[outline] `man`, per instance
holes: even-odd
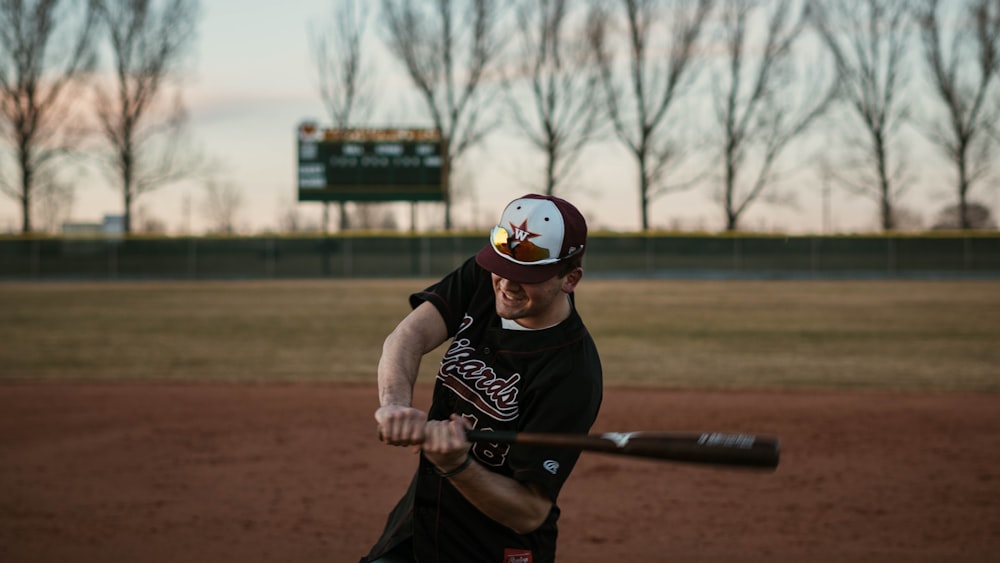
[[[409,489],[391,513],[381,538],[362,562],[479,563],[547,563],[555,560],[559,491],[578,459],[579,452],[504,444],[468,443],[466,429],[588,433],[596,417],[602,400],[602,370],[596,346],[575,309],[573,293],[580,280],[588,227],[577,208],[561,198],[529,194],[508,204],[486,247],[436,284],[409,297],[413,309],[386,338],[378,368],[379,407],[374,414],[382,441],[394,446],[422,445],[419,466]],[[452,337],[438,370],[429,413],[414,408],[411,403],[421,357]]]

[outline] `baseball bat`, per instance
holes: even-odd
[[[760,468],[776,468],[779,462],[780,442],[777,437],[752,434],[738,434],[714,432],[635,432],[592,434],[534,433],[507,431],[469,430],[466,438],[471,442],[506,443],[561,448],[702,464],[737,466]]]

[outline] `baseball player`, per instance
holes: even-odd
[[[583,276],[582,262],[587,232],[585,220],[574,206],[561,198],[528,194],[508,204],[484,249],[437,283],[409,297],[412,310],[386,338],[378,367],[379,408],[374,413],[383,442],[397,446],[421,444],[420,464],[407,491],[390,514],[384,532],[362,562],[519,563],[548,563],[555,560],[559,493],[577,460],[580,452],[505,444],[469,443],[465,435],[466,429],[588,433],[596,417],[602,400],[602,369],[597,349],[574,305],[574,291]],[[449,339],[451,343],[438,368],[430,409],[426,413],[410,405],[421,357]]]

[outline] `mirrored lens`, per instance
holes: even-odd
[[[492,245],[496,251],[518,263],[529,265],[541,265],[557,262],[559,258],[551,258],[548,249],[539,246],[528,240],[519,240],[515,237],[511,237],[509,231],[500,225],[494,227],[491,236]]]

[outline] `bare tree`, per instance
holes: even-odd
[[[982,230],[997,229],[997,224],[989,207],[981,203],[969,201],[966,206],[964,212],[956,205],[950,205],[942,209],[939,213],[932,228],[936,230],[971,229]]]
[[[392,231],[397,230],[399,225],[391,211],[382,206],[372,205],[361,205],[356,208],[352,228],[363,230],[381,230]]]
[[[705,23],[713,8],[714,0],[615,0],[613,9],[603,14],[598,13],[591,20],[589,39],[596,56],[609,114],[617,137],[636,159],[639,170],[639,199],[642,230],[649,230],[649,206],[655,199],[680,187],[678,183],[670,184],[665,181],[667,169],[682,161],[684,150],[676,140],[671,139],[663,126],[667,113],[694,78],[694,58]],[[617,63],[613,32],[619,10],[625,13],[627,64],[621,69]],[[652,42],[662,37],[667,43],[655,51]]]
[[[521,50],[514,66],[514,76],[505,78],[504,87],[515,124],[532,145],[545,154],[544,192],[552,195],[573,169],[586,145],[593,141],[602,117],[599,80],[583,27],[590,24],[581,10],[573,10],[584,5],[570,0],[526,0],[517,9],[517,32],[521,41]],[[572,27],[577,21],[581,24],[579,29]]]
[[[962,0],[958,5],[958,22],[949,21],[939,0],[922,0],[914,10],[923,42],[925,58],[937,96],[945,110],[945,116],[927,126],[927,136],[955,167],[958,204],[959,229],[973,228],[968,197],[973,187],[989,173],[996,158],[996,146],[989,133],[1000,121],[1000,110],[989,105],[988,92],[1000,79],[1000,0]],[[946,36],[952,29],[950,40]]]
[[[331,28],[313,28],[310,35],[313,53],[317,67],[320,94],[328,115],[335,127],[346,128],[355,121],[367,119],[373,111],[377,97],[373,80],[373,68],[365,54],[363,43],[368,27],[370,4],[357,0],[335,0]]]
[[[859,129],[850,129],[850,137],[843,148],[849,156],[834,176],[836,183],[850,192],[875,199],[878,203],[882,229],[889,230],[894,228],[893,206],[906,188],[906,159],[896,143],[902,125],[908,121],[910,109],[904,96],[906,54],[909,49],[908,0],[824,0],[815,2],[811,7],[815,28],[833,57],[849,113],[857,119]]]
[[[167,232],[167,223],[162,219],[157,216],[149,209],[143,205],[139,205],[135,210],[133,232],[138,232],[150,234],[163,234]]]
[[[893,206],[893,229],[900,232],[921,232],[926,229],[924,217],[918,210],[902,205],[897,204]]]
[[[370,58],[365,56],[364,41],[368,28],[370,4],[359,0],[335,0],[331,28],[314,28],[311,33],[312,50],[317,67],[320,95],[329,117],[336,128],[347,128],[355,123],[369,118],[374,108],[377,97]],[[341,230],[349,228],[349,219],[345,201],[339,203]],[[324,202],[323,229],[327,229],[329,218],[329,202]]]
[[[49,174],[56,175],[53,170],[46,169],[41,174],[42,180],[36,183],[37,197],[33,205],[37,220],[33,224],[48,232],[55,232],[59,230],[61,224],[69,218],[75,198],[75,192],[73,184],[61,178],[46,179]]]
[[[32,207],[36,195],[47,196],[50,204],[72,193],[72,184],[60,178],[55,168],[61,158],[76,147],[80,139],[74,128],[77,95],[74,88],[94,67],[95,61],[92,31],[95,21],[93,6],[90,2],[50,0],[0,0],[0,139],[10,143],[14,166],[5,166],[6,158],[0,158],[0,191],[19,202],[22,216],[22,233],[32,232]]]
[[[716,78],[713,97],[721,131],[723,174],[720,199],[724,209],[727,231],[735,230],[742,215],[755,202],[766,198],[780,199],[773,193],[778,174],[776,167],[779,158],[792,142],[802,136],[830,106],[838,92],[838,81],[816,75],[801,81],[795,48],[806,28],[805,5],[791,0],[725,0],[721,5],[720,18],[726,57],[726,71]],[[762,38],[753,32],[755,24],[761,24]]]
[[[97,113],[103,136],[112,149],[105,163],[123,198],[125,234],[131,232],[132,209],[136,199],[146,193],[191,175],[201,167],[200,157],[192,152],[185,142],[184,131],[187,116],[178,88],[170,100],[171,82],[180,78],[185,54],[193,41],[198,15],[198,0],[97,0],[100,5],[100,16],[110,42],[115,86],[97,89]]]
[[[445,230],[452,227],[451,210],[453,196],[449,177],[461,157],[467,150],[481,142],[496,125],[495,121],[483,122],[493,98],[484,91],[484,80],[497,64],[502,47],[502,38],[499,34],[500,10],[502,3],[497,0],[383,0],[383,17],[389,50],[403,65],[419,93],[435,127],[440,130],[447,147],[443,160],[444,175],[448,184],[445,189]]]
[[[284,233],[293,233],[304,232],[310,230],[304,217],[295,199],[287,200],[282,197],[277,206],[278,215],[277,226],[279,232]]]
[[[213,176],[207,179],[204,185],[205,192],[205,200],[202,208],[206,218],[210,223],[210,229],[218,233],[233,234],[236,230],[236,217],[244,202],[243,194],[238,185],[230,181]]]

